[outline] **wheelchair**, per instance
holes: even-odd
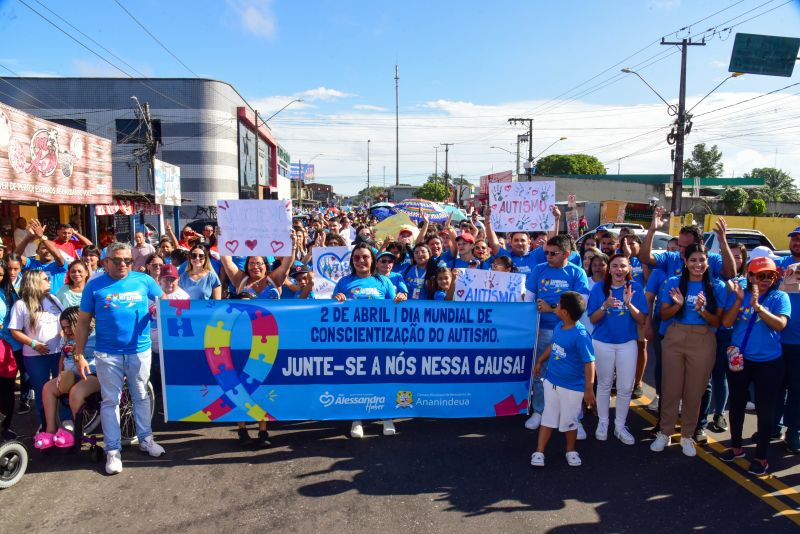
[[[28,463],[28,455],[27,448],[19,441],[15,439],[3,441],[0,437],[0,489],[6,489],[16,484],[22,477],[26,471]],[[4,415],[0,413],[0,424],[5,419]]]
[[[89,444],[89,450],[93,453],[95,460],[99,461],[103,459],[104,450],[98,444],[102,430],[100,424],[100,408],[102,399],[100,393],[94,393],[88,397],[75,416],[73,433],[74,441],[71,451],[75,453],[79,452],[84,444]],[[138,441],[133,410],[133,402],[131,398],[126,379],[123,385],[119,404],[121,440],[123,446],[136,445]],[[146,385],[146,393],[150,403],[150,419],[152,420],[155,410],[155,394],[152,384],[148,381]],[[68,395],[62,395],[59,399],[68,406]]]

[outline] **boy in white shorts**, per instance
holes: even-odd
[[[540,376],[542,363],[550,359],[544,379],[545,406],[539,431],[537,448],[531,459],[531,465],[535,467],[544,467],[544,450],[555,428],[566,435],[566,459],[569,466],[581,466],[581,459],[575,448],[579,423],[578,419],[584,400],[589,407],[595,403],[593,385],[595,372],[593,347],[591,338],[583,325],[578,322],[585,310],[585,303],[582,296],[576,292],[568,291],[561,295],[555,314],[561,321],[555,326],[552,343],[537,360],[534,370],[534,376]]]

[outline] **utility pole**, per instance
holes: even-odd
[[[517,134],[517,142],[516,165],[516,175],[519,176],[520,164],[520,142],[527,142],[527,134]]]
[[[398,186],[399,184],[399,71],[397,63],[395,66],[396,98],[396,181],[395,185]]]
[[[682,193],[682,182],[684,171],[684,142],[687,131],[687,122],[691,128],[691,116],[686,113],[685,105],[686,87],[686,72],[687,46],[705,46],[705,42],[692,42],[690,38],[685,38],[678,42],[667,42],[662,38],[661,45],[681,45],[681,65],[679,95],[678,114],[675,123],[676,127],[667,137],[669,144],[675,143],[674,158],[674,168],[672,192],[671,212],[677,215],[681,213]]]
[[[445,203],[449,197],[449,178],[448,165],[449,161],[448,157],[449,153],[449,146],[453,146],[453,143],[441,143],[445,148],[445,171],[444,175],[445,195]]]
[[[437,144],[435,147],[434,145],[435,151],[435,166],[433,175],[434,177],[434,184],[435,184],[438,178],[438,150],[439,146]]]
[[[302,212],[302,201],[301,196],[302,190],[301,183],[303,172],[302,161],[298,159],[298,166],[297,189],[297,196],[298,210]]]
[[[509,118],[507,122],[513,125],[528,123],[528,162],[529,164],[527,170],[527,181],[532,181],[533,154],[532,153],[532,127],[533,119],[525,118]]]

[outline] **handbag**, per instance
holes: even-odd
[[[741,348],[735,345],[731,345],[727,347],[728,366],[730,371],[737,372],[741,371],[744,367],[744,352],[757,317],[757,313],[754,311],[749,320],[745,335],[743,339]]]

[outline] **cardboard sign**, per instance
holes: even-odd
[[[524,302],[525,274],[473,269],[461,269],[457,278],[454,300],[464,302]]]
[[[314,294],[317,299],[330,299],[333,295],[333,290],[340,279],[351,273],[350,264],[350,260],[351,250],[347,247],[314,247],[312,250],[312,262],[314,274]]]
[[[223,200],[217,202],[217,217],[220,233],[218,248],[220,255],[234,256],[285,256],[291,254],[292,242],[290,234],[291,224],[291,201],[277,200]]]
[[[787,293],[800,293],[800,263],[796,263],[788,266],[785,271],[783,280],[779,288],[781,290]]]
[[[491,208],[491,223],[495,231],[505,232],[518,231],[549,231],[555,228],[555,219],[552,213],[552,208],[556,200],[555,181],[541,182],[493,183],[489,183],[489,204]]]

